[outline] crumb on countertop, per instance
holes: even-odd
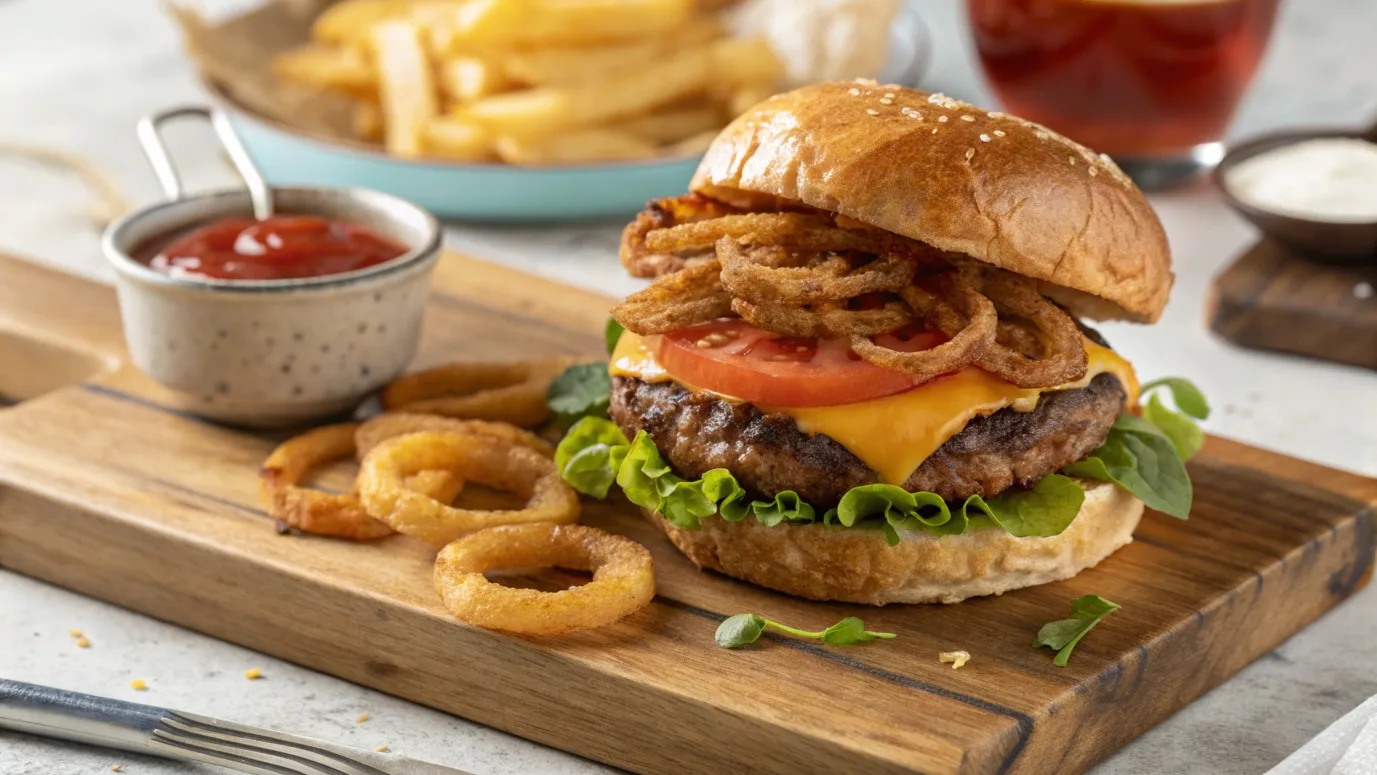
[[[389,746],[385,744],[377,746],[374,750],[377,752],[389,752]]]
[[[356,717],[355,722],[359,724],[363,723],[369,720],[370,716],[369,712],[363,712]]]
[[[965,665],[971,658],[971,655],[965,651],[958,650],[958,651],[939,653],[939,661],[944,664],[948,663],[952,664],[953,669],[958,669]]]
[[[85,649],[90,647],[90,640],[83,636],[79,636],[75,642],[75,645],[81,648]]]
[[[255,667],[245,671],[245,678],[249,680],[256,680],[262,678],[262,669]]]
[[[148,687],[145,681],[141,679],[133,679],[130,683],[131,688],[138,691],[144,691],[148,689]]]
[[[79,638],[83,636],[82,630],[73,628],[69,632],[70,636],[74,638]]]
[[[109,768],[114,772],[122,772],[122,765],[118,764],[114,764]]]

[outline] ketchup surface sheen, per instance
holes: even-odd
[[[173,239],[148,260],[150,268],[175,276],[223,280],[269,280],[310,278],[344,273],[380,264],[406,253],[408,248],[357,224],[329,221],[316,216],[290,215],[259,221],[248,218],[229,218],[204,225]]]

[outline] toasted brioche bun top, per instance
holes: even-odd
[[[1112,161],[1039,125],[998,112],[989,112],[944,96],[869,82],[815,84],[769,98],[735,120],[714,141],[692,179],[691,190],[732,204],[751,206],[788,201],[834,212],[1043,282],[1043,291],[1080,317],[1154,322],[1160,317],[1173,281],[1168,243],[1161,225],[1144,196]]]

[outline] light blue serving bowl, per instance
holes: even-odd
[[[527,222],[584,219],[632,215],[652,199],[684,193],[702,154],[652,160],[538,167],[525,167],[496,163],[473,163],[399,160],[370,145],[317,137],[282,125],[235,103],[212,83],[207,88],[217,105],[225,110],[237,134],[270,186],[298,185],[376,189],[415,203],[441,218],[483,221]]]

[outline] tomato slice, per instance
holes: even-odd
[[[687,328],[663,336],[657,358],[671,376],[693,386],[767,406],[794,407],[827,406],[854,403],[900,393],[922,384],[919,378],[865,361],[855,354],[844,340],[785,337],[755,327],[734,317]],[[912,326],[874,338],[877,343],[900,351],[913,352],[934,347],[947,339],[941,334]]]

